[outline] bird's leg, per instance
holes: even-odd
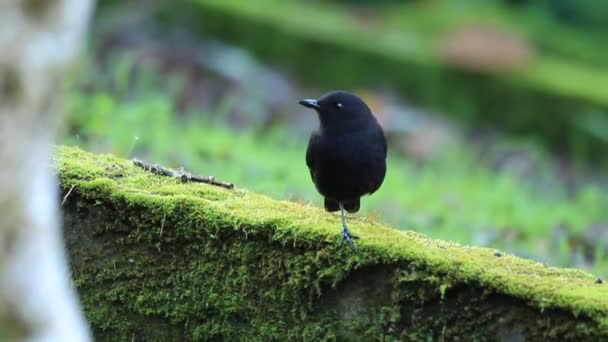
[[[342,231],[342,233],[339,245],[340,247],[343,243],[345,239],[349,244],[351,248],[354,252],[357,252],[357,248],[355,246],[353,239],[356,239],[357,237],[353,235],[351,235],[347,227],[345,217],[345,211],[342,203],[340,202],[339,204],[341,213]]]

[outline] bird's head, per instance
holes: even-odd
[[[339,90],[330,92],[318,99],[307,99],[299,101],[299,104],[316,110],[319,116],[322,128],[332,129],[341,128],[356,128],[356,126],[363,126],[376,121],[370,109],[360,97],[346,91]]]

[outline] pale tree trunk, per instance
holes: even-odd
[[[61,95],[66,75],[74,64],[81,51],[93,5],[93,0],[0,0],[0,340],[47,341],[87,341],[91,339],[89,329],[80,309],[76,295],[71,283],[58,214],[57,182],[49,169],[52,144],[61,116]]]

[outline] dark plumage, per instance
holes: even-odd
[[[320,122],[319,128],[313,132],[310,138],[306,155],[306,162],[310,171],[311,177],[317,189],[325,198],[324,205],[326,210],[332,212],[341,210],[342,220],[342,236],[340,244],[346,239],[352,248],[356,250],[352,238],[345,223],[344,211],[357,212],[360,207],[360,196],[374,193],[381,185],[385,177],[387,146],[385,137],[383,132],[368,106],[357,96],[345,91],[333,91],[316,100],[310,99],[299,101],[301,105],[315,109],[318,114]]]

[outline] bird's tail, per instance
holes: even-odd
[[[343,201],[342,203],[344,207],[345,210],[350,213],[354,213],[359,211],[360,207],[360,199],[358,198],[353,200],[347,201]]]
[[[340,210],[339,203],[338,201],[333,200],[329,198],[325,198],[324,203],[325,210],[329,212],[334,212]]]
[[[356,199],[354,200],[342,201],[345,210],[350,213],[354,213],[359,211],[360,207],[360,199]],[[324,205],[326,211],[331,212],[340,211],[340,202],[329,198],[325,198]]]

